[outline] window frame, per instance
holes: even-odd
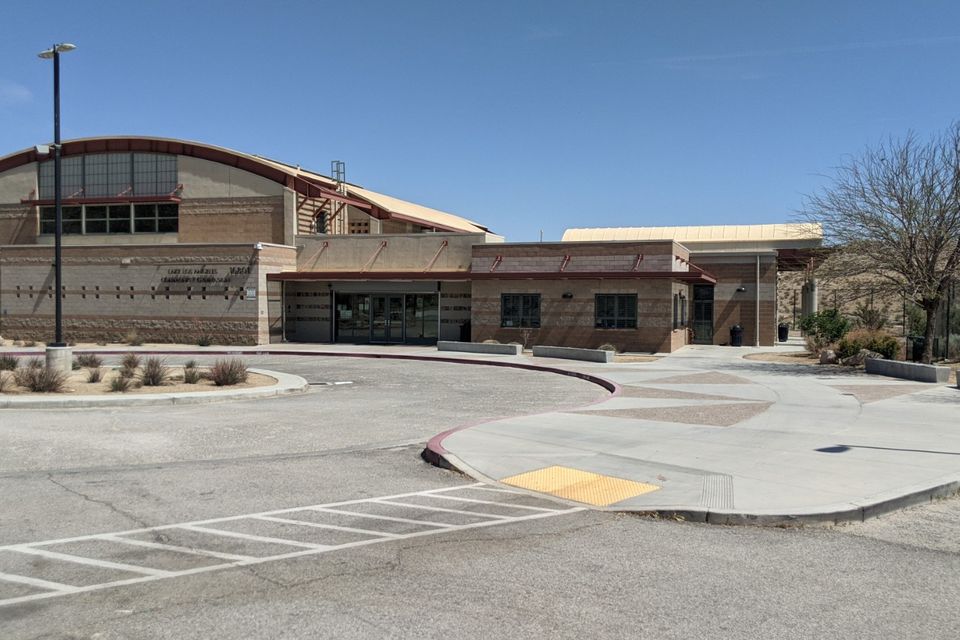
[[[501,319],[500,324],[501,328],[521,328],[538,329],[542,327],[541,320],[542,298],[541,293],[501,293]],[[515,312],[508,313],[508,308],[516,308]]]
[[[77,219],[68,221],[65,214],[63,218],[63,235],[143,235],[174,234],[179,232],[179,205],[175,203],[93,203],[78,205],[62,205],[63,213],[79,211],[80,215]],[[55,206],[39,206],[38,224],[38,234],[42,236],[55,236]],[[153,220],[153,230],[137,231],[137,221]],[[136,213],[138,206],[142,210],[152,207],[153,215],[137,217]],[[79,231],[72,231],[67,228],[67,222],[79,223]],[[88,228],[102,225],[103,231],[93,231]],[[92,209],[97,213],[93,216],[88,215],[88,209]],[[167,230],[161,230],[161,226],[166,226]],[[176,215],[170,215],[174,210]]]
[[[594,328],[601,330],[635,330],[638,326],[637,318],[638,296],[634,293],[596,293],[595,298]],[[609,305],[611,300],[605,300],[602,304],[601,299],[612,299],[612,306],[613,312],[609,313]],[[601,314],[601,306],[608,307]]]

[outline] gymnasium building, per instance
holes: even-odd
[[[53,245],[54,241],[53,162],[29,149],[0,158],[0,335],[7,339],[49,341],[53,330],[54,295],[62,296],[65,336],[75,342],[119,341],[133,333],[146,342],[195,342],[206,339],[218,344],[263,344],[281,342],[432,344],[439,340],[497,341],[584,347],[611,344],[625,351],[671,352],[689,343],[727,344],[732,326],[742,326],[744,345],[770,345],[776,340],[777,273],[807,269],[823,237],[816,224],[568,229],[559,243],[508,243],[481,223],[347,183],[342,163],[333,162],[330,177],[269,159],[196,142],[144,137],[102,137],[68,141],[62,145],[63,289],[54,292]]]

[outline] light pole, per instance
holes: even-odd
[[[60,54],[76,49],[75,45],[67,43],[59,43],[37,54],[41,59],[53,59],[54,73],[54,184],[55,218],[55,340],[47,349],[47,367],[71,370],[71,354],[63,339],[62,316],[62,219],[61,164],[60,113],[60,87],[59,78]]]

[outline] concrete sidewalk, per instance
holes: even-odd
[[[960,490],[960,391],[953,387],[897,381],[842,369],[744,360],[742,355],[769,349],[693,346],[652,363],[565,366],[617,382],[621,391],[602,402],[574,410],[499,420],[443,434],[430,442],[429,449],[469,475],[599,508],[678,514],[690,519],[722,523],[776,523],[859,520],[878,513]]]

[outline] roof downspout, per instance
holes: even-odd
[[[756,254],[756,271],[755,294],[755,335],[754,346],[759,348],[760,344],[759,336],[760,328],[760,254]]]

